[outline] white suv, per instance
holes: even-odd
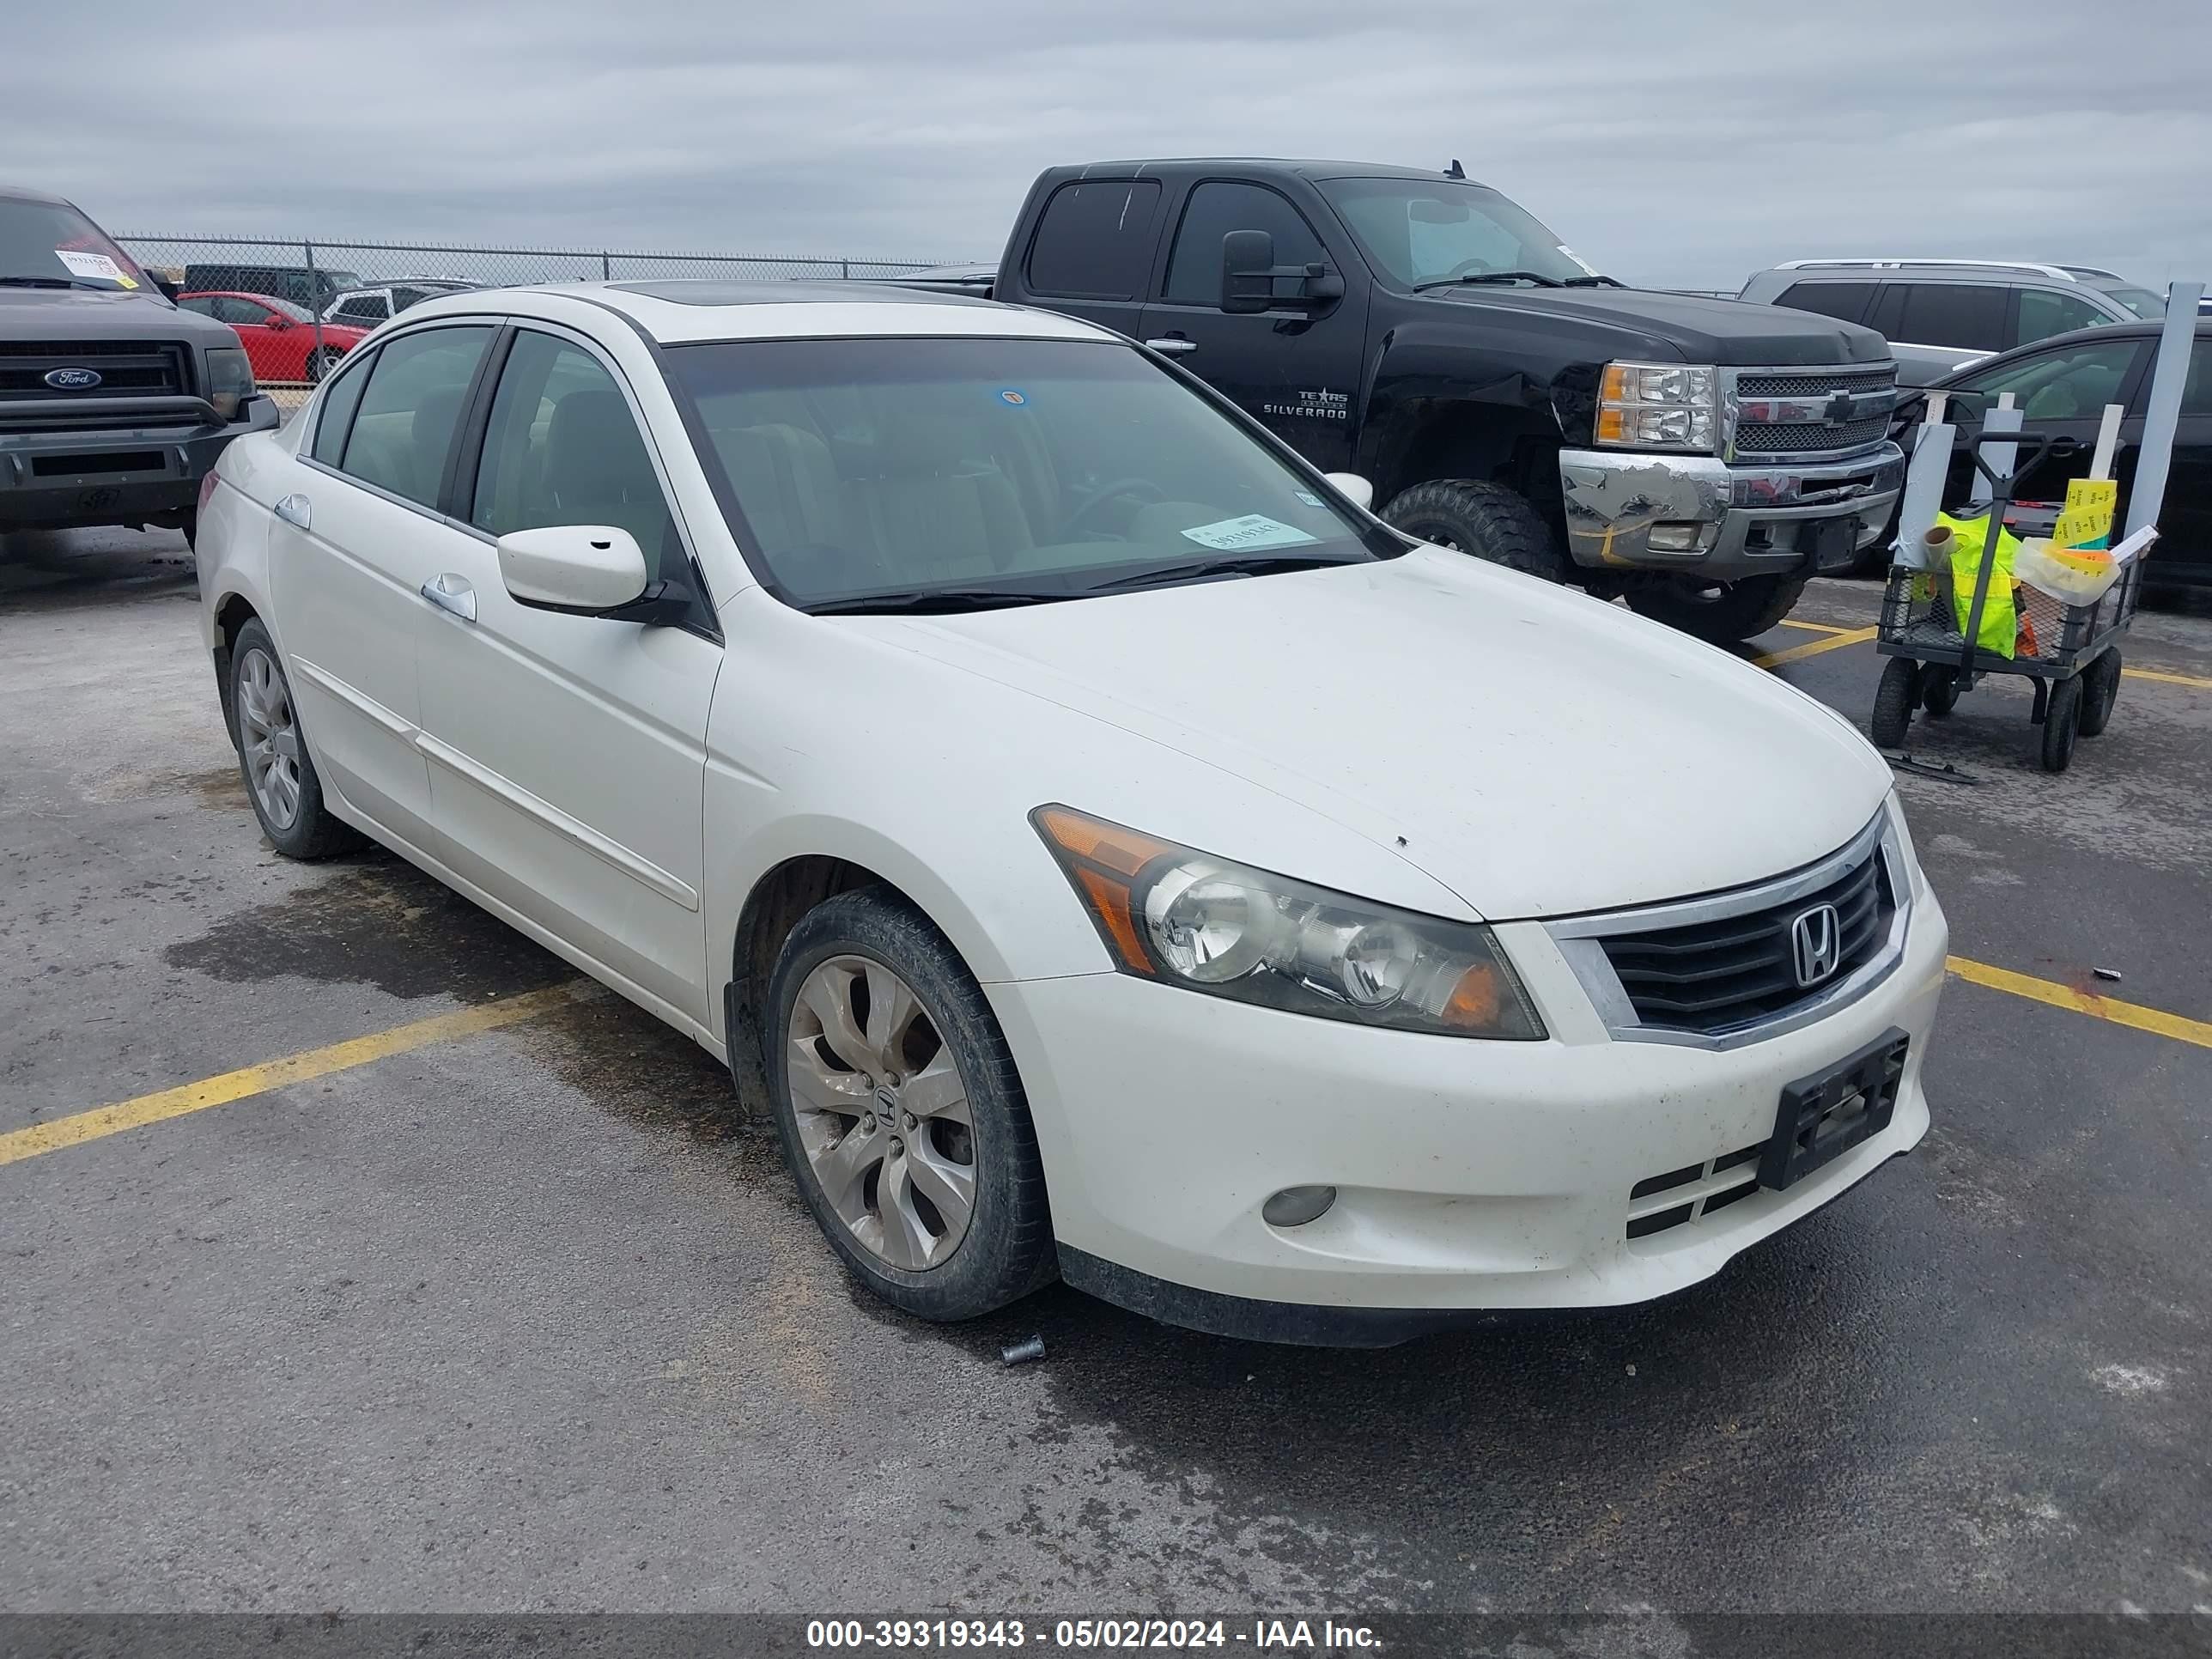
[[[1917,1144],[1929,1122],[1921,1079],[1948,938],[1880,757],[1845,721],[1729,654],[1571,591],[1402,538],[1366,513],[1362,480],[1316,472],[1231,404],[1132,342],[1073,319],[958,297],[847,285],[646,283],[458,295],[419,305],[351,356],[297,420],[228,451],[200,537],[205,635],[261,830],[298,858],[373,836],[729,1061],[742,1099],[774,1115],[798,1187],[844,1262],[884,1297],[933,1319],[978,1316],[1059,1275],[1178,1322],[1282,1340],[1386,1342],[1483,1310],[1631,1303],[1689,1285]]]

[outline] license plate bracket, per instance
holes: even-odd
[[[1856,563],[1863,521],[1856,514],[1817,521],[1807,527],[1811,542],[1812,567],[1817,574],[1846,571]]]
[[[1880,1133],[1892,1120],[1903,1074],[1910,1036],[1895,1027],[1834,1066],[1787,1085],[1782,1091],[1775,1128],[1760,1158],[1759,1182],[1765,1188],[1783,1189]]]

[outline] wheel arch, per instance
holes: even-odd
[[[219,599],[212,607],[212,655],[217,678],[220,706],[226,729],[235,746],[237,738],[231,668],[237,636],[249,621],[262,621],[264,629],[269,625],[250,597],[241,591],[234,589]]]
[[[1394,416],[1371,464],[1379,503],[1421,483],[1451,479],[1494,482],[1514,489],[1563,530],[1564,509],[1557,464],[1561,441],[1549,414],[1459,398],[1413,399]]]

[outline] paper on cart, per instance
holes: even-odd
[[[2125,538],[2109,550],[2116,565],[2124,565],[2147,550],[2160,537],[2155,526],[2146,526]]]

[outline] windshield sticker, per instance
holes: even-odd
[[[104,254],[57,248],[55,256],[76,276],[82,278],[112,281],[128,288],[135,287],[136,283],[122,271],[114,260]]]
[[[1294,492],[1299,500],[1309,506],[1318,508],[1324,505],[1321,498],[1308,491],[1300,489]]]
[[[1184,529],[1181,534],[1202,546],[1222,550],[1241,550],[1313,544],[1318,538],[1297,528],[1261,515],[1253,514]]]
[[[1563,244],[1557,244],[1557,251],[1577,266],[1587,275],[1595,276],[1600,274],[1597,270],[1572,250]]]
[[[1003,404],[1013,407],[1019,407],[1027,404],[1028,398],[1025,393],[1017,389],[1006,388],[1000,390],[997,396]]]

